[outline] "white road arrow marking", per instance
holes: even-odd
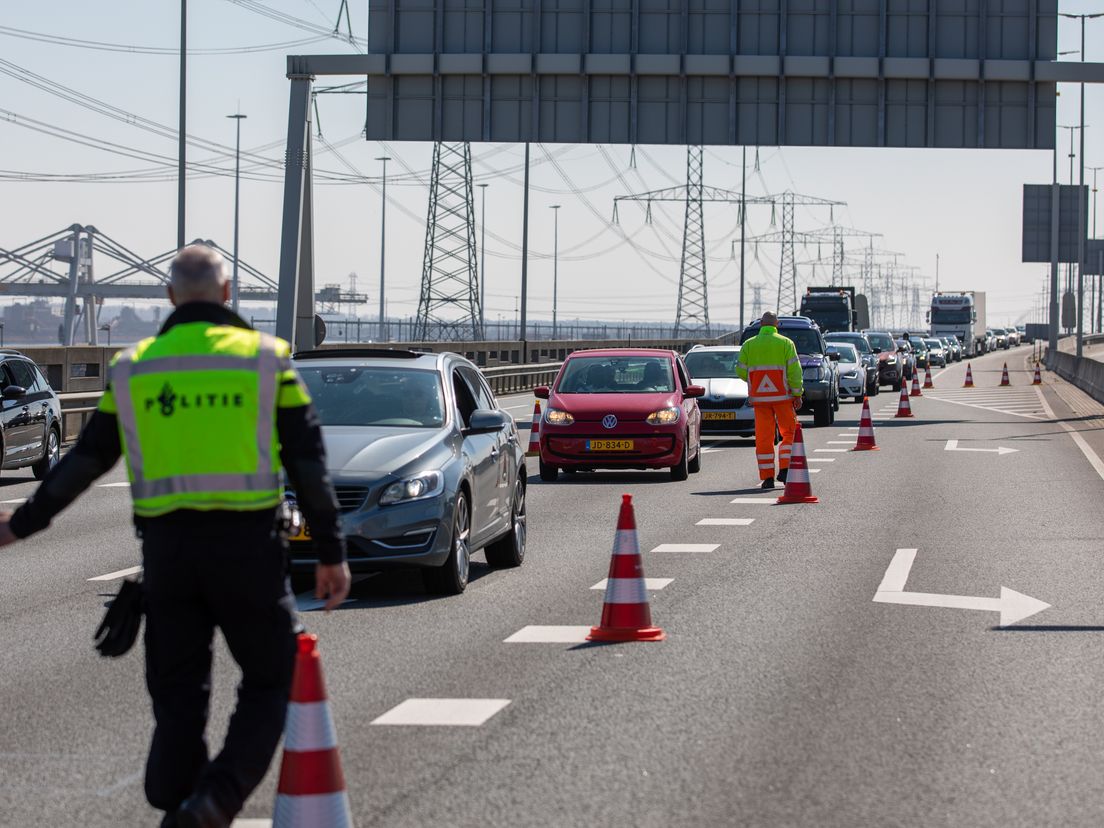
[[[995,453],[1001,455],[1018,452],[1018,449],[1003,447],[999,447],[994,449],[980,448],[959,447],[957,438],[946,441],[945,451],[979,452]]]
[[[1000,598],[934,594],[914,592],[905,592],[904,588],[916,554],[917,549],[898,549],[889,565],[873,599],[875,602],[922,606],[967,609],[998,612],[1000,616],[999,626],[1004,627],[1012,625],[1050,607],[1047,603],[1002,586]]]

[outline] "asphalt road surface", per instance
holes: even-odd
[[[1048,373],[1041,393],[1030,386],[1026,347],[973,360],[974,390],[962,390],[965,363],[936,373],[936,388],[912,402],[915,420],[893,419],[897,397],[887,392],[873,399],[880,452],[850,453],[861,406],[845,402],[835,426],[805,430],[816,505],[771,505],[759,495],[751,443],[711,443],[700,474],[674,484],[666,473],[583,474],[542,485],[531,467],[529,555],[520,570],[490,571],[478,558],[466,595],[429,599],[414,576],[392,574],[363,579],[340,611],[303,613],[319,644],[357,826],[737,825],[748,826],[1097,826],[1104,823],[1104,658],[1104,517],[1104,408]],[[42,536],[0,553],[0,825],[156,826],[158,815],[143,802],[141,776],[151,722],[139,648],[116,663],[96,657],[91,633],[123,572],[139,563],[122,469],[115,470]],[[505,642],[530,626],[585,627],[598,622],[620,495],[633,493],[646,574],[655,581],[650,608],[667,641],[616,645]],[[220,740],[238,676],[224,648],[217,653],[211,740]],[[270,818],[278,757],[265,782],[247,804],[242,825]],[[34,482],[15,472],[0,477],[0,501],[26,497]],[[519,420],[528,420],[531,398],[506,400]],[[1013,388],[997,389],[1003,361],[1012,369]],[[1000,620],[1043,608],[1005,628]]]

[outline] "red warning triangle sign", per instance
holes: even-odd
[[[774,394],[779,393],[779,389],[774,384],[769,375],[764,374],[755,392],[757,395]]]

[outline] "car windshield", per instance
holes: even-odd
[[[685,364],[692,379],[727,378],[736,376],[735,367],[739,353],[738,349],[715,351],[699,350],[688,353],[685,358]]]
[[[827,347],[828,353],[840,353],[839,363],[856,363],[858,360],[858,355],[856,349],[848,344],[834,343],[830,343]]]
[[[867,338],[873,348],[878,351],[895,351],[897,347],[890,335],[878,333],[868,333]]]
[[[801,315],[813,318],[819,326],[840,327],[850,327],[851,321],[850,315],[846,307],[838,300],[832,301],[802,301]]]
[[[845,343],[854,346],[858,352],[864,354],[873,352],[865,337],[858,335],[837,334],[825,334],[825,342],[832,342]]]
[[[353,365],[321,366],[300,363],[296,366],[308,389],[322,424],[326,426],[369,426],[423,428],[440,428],[444,420],[444,409],[440,383],[436,372],[416,369]]]
[[[673,373],[670,359],[664,356],[582,356],[569,358],[556,389],[558,393],[569,394],[625,393],[671,393],[674,389]]]
[[[945,347],[941,341],[934,339],[923,340],[930,348],[935,349],[941,350]]]
[[[927,351],[927,346],[924,340],[921,339],[911,338],[909,342],[915,352],[916,351],[923,352]]]

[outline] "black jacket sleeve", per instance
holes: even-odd
[[[338,504],[335,492],[326,467],[326,459],[319,419],[312,405],[277,409],[277,427],[281,448],[281,460],[297,499],[299,507],[306,518],[320,563],[337,564],[345,560],[345,541],[338,522]]]
[[[16,537],[24,538],[46,528],[54,517],[64,509],[97,479],[112,468],[122,454],[116,416],[98,411],[92,416],[74,446],[47,475],[30,499],[16,510],[11,519],[10,526]]]

